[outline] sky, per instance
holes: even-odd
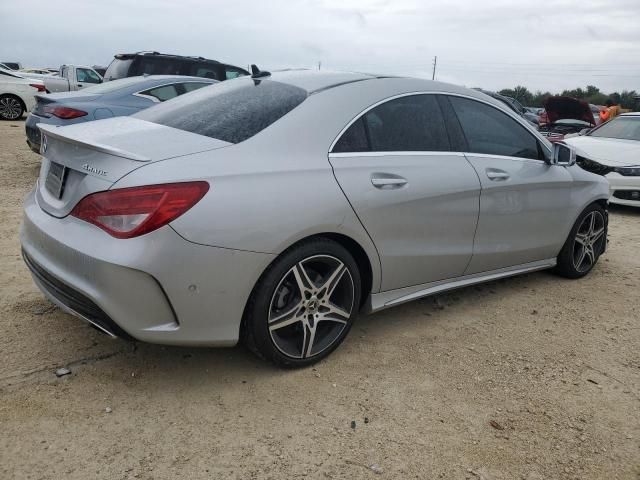
[[[148,50],[205,57],[244,67],[254,62],[263,70],[302,67],[344,70],[432,78],[433,58],[437,56],[436,79],[461,85],[497,90],[522,85],[530,89],[555,92],[580,86],[595,85],[605,92],[640,89],[640,0],[438,0],[143,0],[0,0],[0,61],[19,61],[25,66],[58,66],[62,64],[108,65],[114,54]]]

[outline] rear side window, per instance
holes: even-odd
[[[535,137],[516,121],[498,109],[477,101],[464,98],[449,96],[449,100],[455,111],[467,141],[469,152],[534,159],[541,159],[538,143]]]
[[[156,87],[139,93],[140,95],[144,95],[156,98],[159,101],[165,101],[174,98],[179,95],[175,84],[170,84]]]
[[[412,95],[391,100],[380,105],[366,113],[347,130],[335,145],[333,152],[382,151],[449,151],[449,142],[441,111],[436,99],[435,95]]]
[[[182,93],[187,93],[198,89],[207,86],[214,84],[212,83],[191,82],[187,82],[185,83],[179,84],[182,88],[185,91]]]
[[[185,74],[179,70],[183,63],[169,58],[161,58],[149,56],[139,56],[137,75],[141,75],[145,74],[152,75],[180,75]]]
[[[167,103],[149,108],[133,116],[141,119],[232,143],[239,143],[255,135],[278,120],[303,102],[307,96],[307,91],[294,86],[270,80],[254,82],[252,79],[240,80],[218,84],[213,88],[205,88]]]

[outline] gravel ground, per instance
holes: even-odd
[[[587,279],[567,281],[544,272],[472,287],[360,318],[342,347],[314,368],[283,372],[261,362],[240,348],[218,350],[173,348],[111,340],[49,304],[34,286],[20,256],[18,236],[22,198],[35,182],[40,158],[25,147],[23,122],[0,122],[0,291],[0,479],[161,479],[188,478],[273,479],[292,478],[549,479],[640,479],[640,293],[640,211],[617,208],[610,215],[610,249]],[[57,378],[55,369],[68,367],[72,374]]]

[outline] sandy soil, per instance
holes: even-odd
[[[0,122],[0,442],[0,479],[129,479],[220,478],[243,479],[323,478],[518,479],[640,479],[640,211],[614,208],[610,222],[610,250],[586,279],[571,282],[543,272],[466,289],[420,301],[360,319],[341,348],[313,369],[282,372],[256,359],[242,349],[180,349],[110,340],[49,304],[37,290],[21,260],[18,237],[22,198],[35,182],[40,160],[25,145],[23,122]],[[55,368],[69,367],[73,374],[57,379]]]

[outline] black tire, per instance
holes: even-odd
[[[571,279],[581,278],[591,271],[606,248],[608,224],[607,213],[599,204],[592,204],[583,211],[576,221],[557,259],[557,265],[553,271],[559,275]],[[594,219],[595,225],[591,224],[591,219]]]
[[[308,366],[327,356],[340,345],[350,330],[359,309],[361,293],[361,281],[356,262],[348,250],[332,240],[320,238],[301,243],[282,253],[265,271],[256,285],[245,310],[242,335],[245,345],[258,356],[279,366],[292,368]],[[313,284],[304,283],[304,292],[300,285],[303,274],[305,279]],[[302,265],[303,273],[299,273]],[[348,312],[349,316],[341,315]]]
[[[14,95],[8,94],[0,95],[0,119],[3,120],[13,121],[18,120],[23,116],[25,110],[25,106],[20,98]]]

